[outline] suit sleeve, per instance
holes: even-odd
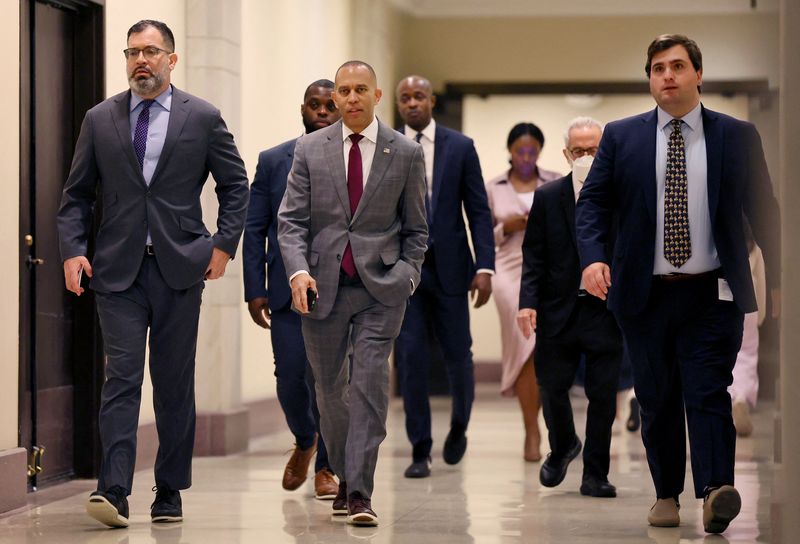
[[[613,216],[612,212],[615,152],[613,127],[607,127],[601,140],[597,155],[594,160],[589,174],[580,192],[576,210],[576,234],[581,270],[596,262],[609,263],[607,252]]]
[[[748,135],[747,140],[750,172],[744,200],[744,212],[751,226],[755,240],[761,249],[764,258],[767,283],[772,288],[780,287],[781,280],[780,253],[781,242],[780,225],[780,210],[774,194],[763,150],[761,138],[754,126],[747,124]]]
[[[480,162],[472,141],[470,141],[465,159],[463,179],[463,186],[464,194],[463,198],[464,206],[468,221],[475,255],[476,269],[495,269],[495,248],[492,218],[485,186],[481,171]]]
[[[269,187],[270,173],[267,156],[262,153],[259,159],[254,179],[250,189],[250,195],[243,239],[243,272],[245,301],[267,297],[266,282],[266,242],[269,228],[273,221]]]
[[[540,287],[545,270],[546,254],[546,203],[544,198],[535,197],[531,211],[528,217],[522,248],[522,255],[523,259],[519,303],[519,308],[529,308],[538,310],[539,302]]]
[[[288,280],[293,274],[301,270],[310,270],[306,256],[310,225],[311,190],[310,179],[303,143],[303,138],[299,138],[295,148],[293,163],[287,181],[287,186],[278,213],[278,240]]]
[[[427,246],[428,228],[425,207],[425,194],[427,190],[424,163],[421,146],[416,146],[412,156],[409,170],[399,209],[401,224],[400,232],[401,250],[400,258],[413,267],[416,273],[415,285],[419,284],[419,275]]]
[[[217,220],[217,231],[213,236],[214,246],[234,257],[244,226],[249,195],[248,180],[244,164],[238,152],[234,140],[218,110],[215,109],[207,155],[207,166],[214,178],[216,185],[215,189],[219,204]]]
[[[76,145],[70,172],[62,193],[61,203],[57,216],[57,226],[59,238],[61,259],[65,260],[77,256],[86,256],[89,233],[91,228],[98,181],[98,173],[94,151],[92,117],[91,110],[84,118]]]

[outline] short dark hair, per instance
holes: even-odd
[[[664,34],[654,39],[649,46],[647,52],[647,60],[645,68],[646,73],[649,79],[651,72],[651,65],[652,59],[656,54],[671,48],[677,45],[684,47],[695,70],[699,72],[702,68],[702,54],[696,42],[684,35],[676,34]]]
[[[377,77],[375,72],[372,66],[365,62],[360,60],[349,60],[341,65],[336,72],[336,76],[338,76],[339,71],[347,67],[354,67],[361,66],[367,68],[372,77],[377,81]]]
[[[304,96],[304,101],[307,97],[314,88],[324,88],[333,90],[335,88],[335,84],[331,81],[327,79],[319,79],[309,84],[305,91]]]
[[[155,20],[141,20],[136,23],[128,30],[126,39],[130,38],[131,34],[139,33],[150,27],[157,29],[160,33],[164,42],[170,53],[174,52],[175,48],[175,43],[174,36],[170,28],[163,22]]]
[[[542,148],[544,145],[545,139],[543,133],[539,127],[532,123],[526,122],[521,122],[514,126],[509,133],[507,141],[507,149],[510,149],[514,142],[521,137],[527,135],[531,136],[538,141]]]

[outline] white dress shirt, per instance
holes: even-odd
[[[681,130],[684,140],[687,179],[688,213],[692,255],[688,261],[678,268],[669,263],[664,256],[664,208],[668,143],[672,130],[672,116],[658,106],[657,111],[656,145],[657,216],[654,265],[653,274],[658,275],[674,273],[694,274],[711,271],[721,267],[713,237],[708,198],[707,165],[706,144],[703,126],[701,104],[699,104],[682,118]]]
[[[378,132],[378,122],[375,116],[372,121],[360,134],[364,137],[357,143],[361,152],[362,162],[363,184],[366,186],[374,157]],[[345,172],[348,172],[349,164],[349,155],[353,144],[349,136],[355,132],[342,123],[343,147],[343,151],[345,168]]]

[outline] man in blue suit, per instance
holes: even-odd
[[[734,484],[735,431],[727,389],[742,338],[743,314],[757,310],[744,232],[744,219],[748,221],[767,262],[768,280],[774,287],[772,300],[776,301],[779,282],[779,210],[773,192],[758,131],[750,124],[704,108],[701,102],[702,56],[696,43],[682,35],[662,35],[649,45],[646,67],[651,93],[659,106],[653,111],[608,124],[578,203],[576,228],[584,283],[588,292],[605,300],[618,319],[633,365],[636,394],[642,409],[642,436],[658,498],[647,518],[653,526],[676,526],[680,523],[678,499],[685,479],[685,419],[688,423],[695,496],[703,499],[703,521],[706,532],[721,533],[738,513],[742,502]],[[620,221],[610,266],[604,248],[615,216]]]
[[[291,310],[291,293],[277,239],[277,212],[285,191],[288,174],[292,165],[296,138],[261,153],[251,191],[243,244],[245,297],[250,315],[256,324],[270,331],[274,356],[278,399],[296,443],[293,453],[285,468],[282,484],[284,489],[293,490],[301,486],[306,479],[310,460],[316,450],[315,477],[315,495],[317,499],[333,500],[339,489],[328,463],[327,451],[319,430],[319,414],[314,394],[313,377],[308,366],[301,328],[300,316]],[[314,82],[307,87],[300,110],[306,134],[335,123],[341,117],[332,99],[333,81],[323,79]]]
[[[429,228],[428,247],[422,269],[421,283],[411,298],[396,346],[396,361],[404,402],[407,435],[413,446],[412,463],[404,473],[409,479],[430,476],[432,439],[430,406],[428,396],[428,377],[430,365],[428,331],[432,329],[444,355],[452,397],[452,409],[450,429],[443,448],[443,458],[449,464],[457,464],[464,455],[467,444],[466,433],[474,397],[474,371],[472,359],[468,292],[472,293],[476,308],[486,303],[491,295],[491,276],[494,272],[494,242],[491,216],[478,158],[472,140],[457,132],[437,124],[431,116],[435,101],[430,82],[421,76],[408,76],[398,84],[396,96],[399,113],[405,124],[401,132],[423,146],[428,186],[426,204]],[[474,261],[468,243],[463,211],[468,218],[475,254]]]

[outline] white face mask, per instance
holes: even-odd
[[[590,155],[585,155],[572,161],[572,176],[582,185],[588,176],[594,157]]]

